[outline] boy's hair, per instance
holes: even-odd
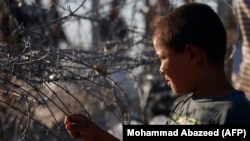
[[[179,7],[164,17],[156,24],[153,35],[153,39],[156,40],[165,46],[173,49],[174,51],[179,52],[183,51],[186,44],[192,44],[202,49],[205,53],[210,63],[222,65],[224,64],[225,55],[226,51],[226,43],[227,37],[225,28],[223,24],[218,16],[212,8],[207,5],[199,3],[189,3],[191,4],[186,4]]]

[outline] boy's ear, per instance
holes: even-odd
[[[191,44],[187,44],[185,47],[186,52],[188,56],[188,60],[189,58],[191,62],[195,64],[200,63],[202,59],[202,53],[200,49],[196,46]]]

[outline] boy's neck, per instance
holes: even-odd
[[[219,96],[223,96],[229,94],[235,90],[230,83],[227,78],[223,69],[215,69],[217,70],[213,70],[207,71],[206,75],[204,76],[202,81],[198,84],[197,89],[193,91],[194,95],[198,97],[209,98],[217,97]]]

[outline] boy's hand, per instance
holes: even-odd
[[[85,141],[100,141],[98,140],[107,141],[118,141],[120,140],[106,131],[102,130],[100,127],[85,116],[81,114],[71,114],[67,116],[66,115],[64,121],[65,127],[68,133],[72,138],[76,139],[80,138],[84,140]]]
[[[64,122],[66,129],[68,133],[72,138],[76,139],[81,137],[80,132],[79,131],[75,131],[75,127],[74,127],[77,123],[78,122],[74,121],[75,120],[70,117],[71,116],[66,116]]]

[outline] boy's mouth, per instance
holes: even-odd
[[[166,76],[165,79],[166,83],[170,88],[170,81]]]

